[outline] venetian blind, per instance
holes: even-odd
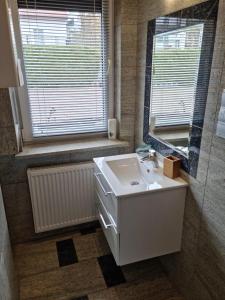
[[[151,89],[151,116],[155,116],[155,127],[179,125],[187,125],[192,122],[194,105],[195,102],[197,86],[199,78],[199,66],[202,47],[202,43],[204,24],[196,20],[189,21],[189,24],[186,24],[186,20],[180,20],[176,18],[162,18],[157,18],[156,25],[156,34],[153,40],[152,72]]]
[[[27,85],[29,98],[30,115],[33,137],[52,136],[83,133],[102,132],[107,131],[109,92],[108,87],[109,83],[110,35],[110,24],[109,5],[108,0],[18,0],[21,33],[22,37],[23,51]]]

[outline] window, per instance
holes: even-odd
[[[187,125],[191,124],[193,117],[193,112],[196,95],[196,91],[199,72],[199,65],[201,52],[203,31],[204,26],[203,23],[183,28],[162,33],[155,35],[153,41],[152,73],[151,88],[151,117],[155,116],[155,127],[181,125]]]
[[[110,0],[59,0],[53,1],[35,0],[18,0],[20,25],[21,31],[28,98],[27,113],[24,117],[26,125],[25,132],[25,140],[36,138],[74,134],[101,132],[107,131],[107,124],[109,104],[109,97],[113,93],[109,90],[113,87],[109,84],[112,77],[112,71],[110,61],[112,56],[111,37],[111,29]],[[29,124],[32,129],[29,133]]]
[[[34,31],[34,45],[44,45],[44,31],[45,30],[36,28],[32,31]]]

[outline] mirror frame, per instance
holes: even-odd
[[[195,101],[193,119],[191,129],[190,131],[189,152],[188,156],[187,156],[170,144],[151,134],[149,130],[150,104],[151,86],[152,58],[153,50],[153,40],[155,33],[156,19],[148,21],[147,39],[145,78],[144,110],[143,141],[147,144],[149,144],[158,152],[164,156],[173,155],[180,158],[182,168],[193,177],[197,176],[198,163],[199,159],[201,142],[204,120],[205,111],[208,93],[208,88],[207,93],[200,101]],[[208,1],[201,3],[165,16],[165,17],[196,18],[201,19],[205,23],[209,20],[214,22],[214,29],[212,43],[207,49],[210,53],[210,62],[207,66],[207,69],[204,69],[204,61],[202,65],[202,72],[207,75],[206,81],[209,88],[212,61],[213,57],[217,18],[219,0],[208,0]],[[200,62],[201,63],[201,57]]]

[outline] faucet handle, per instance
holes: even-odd
[[[149,156],[152,157],[156,157],[156,151],[153,149],[149,149]]]

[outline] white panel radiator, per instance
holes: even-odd
[[[33,214],[35,228],[35,232],[42,232],[73,225],[95,220],[96,218],[94,184],[94,163],[82,163],[80,164],[64,165],[49,167],[31,168],[27,170],[29,185],[30,189]]]

